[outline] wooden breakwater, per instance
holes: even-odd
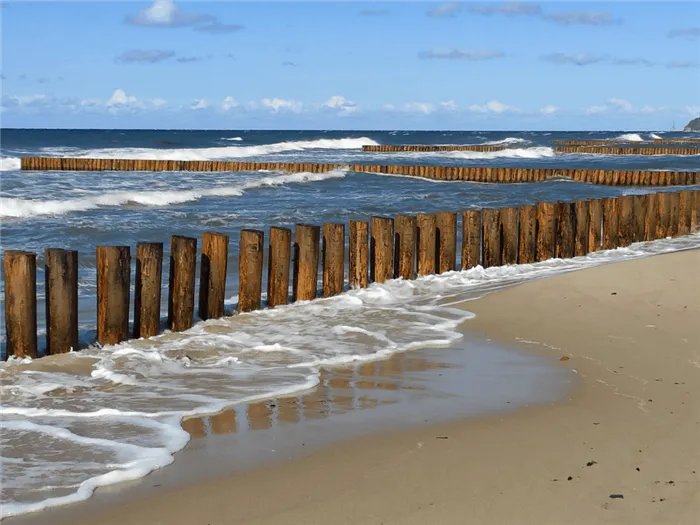
[[[501,151],[512,148],[507,146],[491,145],[365,145],[361,147],[363,152],[380,152],[384,153],[397,152],[439,152],[459,151],[492,152]]]
[[[22,158],[22,170],[117,171],[213,171],[230,172],[267,170],[272,171],[322,173],[339,169],[347,169],[351,171],[416,177],[442,181],[460,181],[490,183],[518,183],[541,182],[553,179],[565,178],[580,182],[604,185],[626,185],[659,186],[700,184],[700,171],[593,170],[585,169],[482,167],[470,166],[387,165],[353,164],[349,165],[308,163],[277,163],[222,161],[191,161],[71,158],[45,157]]]
[[[343,293],[347,266],[349,288],[359,288],[398,277],[406,279],[458,269],[458,253],[462,271],[480,265],[484,267],[528,263],[583,255],[600,250],[627,246],[632,243],[688,234],[700,230],[700,190],[658,193],[571,202],[545,202],[517,207],[476,209],[390,217],[375,216],[370,219],[320,225],[299,224],[291,228],[269,227],[267,247],[264,230],[241,230],[238,272],[239,290],[238,313],[261,309],[263,286],[267,291],[267,306],[274,307],[295,301],[315,299],[319,294],[318,283],[321,266],[321,296],[328,297]],[[138,243],[133,261],[130,246],[97,246],[97,342],[106,345],[159,334],[163,264],[163,243]],[[171,237],[168,284],[167,327],[175,332],[191,328],[195,313],[197,259],[199,263],[198,317],[204,320],[223,316],[230,237],[224,233],[205,232],[198,258],[198,239],[175,235]],[[78,251],[48,248],[44,255],[46,283],[46,353],[57,354],[78,349]],[[6,249],[4,255],[7,355],[37,357],[39,353],[37,330],[36,253]],[[133,298],[134,325],[129,325],[132,275],[135,283]],[[263,270],[267,254],[267,279],[264,283]],[[461,247],[457,242],[461,216]]]
[[[566,146],[600,146],[624,144],[629,144],[629,141],[610,139],[606,140],[553,140],[554,144]],[[700,138],[670,138],[668,139],[654,139],[647,141],[636,141],[635,144],[700,144]]]
[[[651,146],[647,147],[631,146],[624,146],[620,147],[610,146],[557,146],[552,149],[559,153],[584,153],[595,154],[618,155],[700,155],[700,147],[673,147]]]

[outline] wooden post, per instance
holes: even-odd
[[[384,217],[371,217],[371,224],[370,253],[370,280],[373,282],[383,282],[393,277],[393,243],[394,245],[393,219]]]
[[[634,197],[629,195],[627,196],[622,196],[618,199],[619,213],[619,246],[624,247],[628,246],[634,242],[636,227],[634,219]]]
[[[554,253],[555,225],[555,203],[536,203],[537,223],[537,229],[536,242],[537,246],[536,253],[536,262],[544,261],[552,258]]]
[[[44,257],[45,264],[46,322],[46,354],[49,355],[77,351],[79,339],[78,334],[78,252],[73,250],[53,249],[46,249]]]
[[[286,305],[288,301],[290,260],[291,250],[291,230],[287,228],[271,227],[269,234],[270,236],[268,254],[267,307],[274,307],[280,305]]]
[[[588,245],[588,254],[600,250],[602,246],[602,199],[591,199],[589,202],[589,222]]]
[[[257,230],[242,229],[240,233],[239,278],[239,291],[238,312],[241,313],[253,311],[259,309],[261,305],[262,278],[264,251],[264,232]]]
[[[517,264],[519,252],[519,208],[515,207],[500,208],[501,238],[501,264]]]
[[[484,268],[501,265],[501,240],[500,213],[498,209],[491,209],[487,208],[482,210],[483,222],[483,247],[482,264]]]
[[[200,268],[199,311],[199,317],[204,320],[223,317],[226,287],[228,253],[230,236],[214,232],[203,232],[202,249]]]
[[[519,239],[518,264],[530,264],[536,261],[537,245],[536,241],[537,229],[537,217],[536,208],[533,204],[519,207]]]
[[[395,266],[394,277],[407,280],[411,280],[415,278],[415,273],[417,221],[415,216],[397,215],[395,221]]]
[[[36,358],[38,353],[37,326],[36,279],[36,254],[24,251],[6,250],[4,254],[5,286],[5,319],[7,350],[6,357],[13,356],[20,358],[27,357]]]
[[[466,210],[462,212],[462,242],[461,269],[466,270],[481,264],[481,210]]]
[[[160,318],[162,283],[163,243],[139,243],[137,246],[136,263],[134,307],[134,315],[133,338],[145,338],[158,335],[160,327]]]
[[[434,274],[436,269],[436,219],[435,215],[429,214],[417,214],[417,243],[418,247],[417,270],[418,275],[422,276]]]
[[[294,258],[293,269],[293,301],[306,300],[312,300],[316,298],[317,290],[319,254],[320,227],[313,225],[297,224],[295,228]]]
[[[667,192],[660,192],[655,195],[657,199],[657,211],[656,230],[654,239],[661,239],[665,238],[669,235],[670,225],[670,200]]]
[[[616,249],[619,245],[619,223],[618,198],[604,198],[602,203],[603,209],[603,249]]]
[[[691,232],[695,232],[700,230],[700,190],[695,190],[691,192],[691,217],[690,224]]]
[[[194,311],[195,281],[197,242],[195,238],[173,235],[171,239],[169,287],[168,312],[167,324],[169,329],[176,332],[190,329],[193,323]]]
[[[676,192],[666,194],[670,204],[669,209],[669,231],[668,235],[674,237],[678,236],[680,217],[680,194]]]
[[[585,200],[575,201],[575,229],[575,245],[574,256],[585,256],[589,251],[590,210],[590,201]]]
[[[634,242],[640,242],[644,241],[645,235],[645,221],[647,212],[646,207],[646,195],[633,195],[634,208],[633,212],[635,225],[634,227],[635,233]]]
[[[103,345],[112,345],[127,340],[129,336],[128,332],[130,297],[130,274],[131,264],[130,248],[126,246],[97,246],[96,251],[97,277],[97,341]]]
[[[323,296],[328,297],[342,293],[344,285],[345,236],[345,225],[342,223],[325,223],[323,229]]]
[[[575,250],[575,204],[572,202],[557,202],[557,233],[555,243],[555,256],[558,258],[570,258],[574,256]]]
[[[368,256],[369,234],[368,222],[364,221],[350,221],[349,226],[349,268],[350,272],[349,281],[350,288],[366,288],[368,285]]]
[[[439,274],[456,270],[456,249],[457,215],[455,212],[439,212],[435,214],[436,224],[436,254],[437,258],[436,265]]]
[[[679,194],[679,212],[678,235],[688,235],[691,231],[692,199],[693,195],[691,191],[681,191]]]

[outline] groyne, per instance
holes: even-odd
[[[239,292],[238,313],[248,312],[263,308],[262,289],[267,290],[267,307],[340,294],[347,287],[358,288],[400,277],[406,279],[453,270],[527,263],[584,255],[600,250],[627,246],[631,243],[684,235],[700,230],[700,191],[663,192],[570,202],[544,202],[517,207],[452,210],[428,214],[370,217],[345,223],[299,224],[293,229],[272,226],[267,230],[241,230],[238,272]],[[154,336],[159,332],[163,273],[163,243],[138,243],[133,260],[130,246],[97,246],[97,343],[104,345],[116,344],[129,339]],[[167,327],[175,332],[190,329],[196,316],[202,320],[223,316],[230,237],[224,232],[205,232],[198,252],[199,239],[177,235],[171,236],[168,284]],[[8,356],[36,358],[41,354],[37,329],[37,253],[7,249],[4,254],[5,288],[5,321]],[[44,253],[46,288],[46,354],[58,354],[78,349],[78,251],[49,248]],[[198,310],[195,306],[197,274],[199,278]],[[132,303],[134,323],[129,323]],[[461,223],[461,246],[457,243]]]
[[[652,146],[648,147],[630,146],[616,146],[614,142],[598,142],[592,141],[588,143],[569,143],[570,145],[558,145],[553,148],[553,152],[564,153],[591,153],[615,155],[691,155],[700,154],[700,147],[674,147]],[[503,151],[515,148],[508,146],[476,145],[441,145],[437,146],[425,145],[367,145],[362,148],[362,152],[380,152],[384,153],[427,152],[470,151],[484,152]]]
[[[342,168],[357,172],[410,176],[441,181],[461,181],[491,183],[518,183],[541,182],[553,179],[568,179],[580,182],[604,185],[664,186],[700,184],[700,171],[598,170],[582,169],[532,168],[461,166],[398,165],[287,163],[220,161],[193,161],[73,158],[47,157],[28,157],[22,159],[21,166],[23,170],[60,171],[200,171],[233,172],[266,170],[271,171],[322,173]]]

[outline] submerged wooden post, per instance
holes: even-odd
[[[20,358],[27,357],[36,358],[38,351],[37,328],[36,277],[36,254],[24,251],[6,250],[4,254],[5,285],[5,319],[7,350],[6,357],[13,356]]]
[[[267,301],[267,306],[271,307],[288,304],[290,259],[291,253],[291,230],[287,228],[271,227],[269,233],[268,264]]]
[[[316,298],[317,292],[319,253],[320,227],[314,225],[296,224],[295,229],[294,258],[293,269],[293,301],[306,300],[312,300]]]
[[[436,217],[432,214],[422,214],[417,214],[417,244],[418,248],[417,267],[418,276],[422,276],[434,274],[436,269]]]
[[[53,249],[46,249],[44,257],[45,269],[46,343],[46,354],[49,355],[77,351],[79,339],[78,330],[78,252],[73,250]]]
[[[407,280],[411,280],[415,278],[416,245],[416,233],[417,221],[415,216],[397,215],[395,221],[395,266],[394,277]]]
[[[519,244],[519,208],[515,207],[500,208],[501,238],[501,264],[517,264],[518,260]]]
[[[323,227],[323,296],[328,297],[342,293],[344,285],[345,236],[345,225],[342,223],[326,223]]]
[[[193,323],[194,311],[195,282],[197,241],[195,238],[173,235],[171,239],[169,284],[168,314],[167,323],[169,329],[176,332],[190,329]]]
[[[544,261],[550,259],[554,256],[555,224],[555,203],[536,203],[537,225],[536,246],[537,244],[536,255],[536,261]]]
[[[223,317],[226,287],[227,269],[229,242],[229,235],[213,232],[204,232],[202,240],[202,250],[200,268],[199,311],[199,317],[204,320]]]
[[[138,243],[137,248],[136,261],[133,338],[145,338],[157,335],[160,328],[160,318],[162,283],[163,243]]]
[[[555,242],[555,256],[558,258],[570,258],[574,256],[575,250],[575,204],[572,202],[557,202],[557,232]]]
[[[466,270],[481,264],[481,210],[466,210],[462,212],[462,240],[461,269]]]
[[[100,344],[105,345],[117,344],[128,339],[129,335],[128,330],[130,298],[130,270],[131,264],[130,248],[126,246],[97,246],[96,251],[97,275],[97,339]]]
[[[575,239],[574,256],[583,256],[589,253],[589,248],[590,210],[590,201],[585,200],[575,201]]]
[[[482,214],[483,220],[482,224],[483,228],[483,245],[482,266],[485,268],[501,265],[501,240],[500,213],[498,209],[491,209],[487,208],[482,210]]]
[[[456,270],[456,264],[457,221],[457,214],[454,212],[439,212],[435,214],[436,224],[436,266],[439,274]]]
[[[616,249],[619,245],[619,223],[618,198],[604,198],[602,203],[603,209],[603,249]]]
[[[368,261],[369,233],[368,222],[364,221],[350,221],[349,226],[349,269],[350,273],[349,278],[349,282],[350,288],[366,288],[368,285]]]
[[[239,291],[238,312],[241,313],[253,311],[259,309],[261,305],[262,282],[262,278],[264,251],[264,231],[244,229],[240,231],[239,253]]]
[[[383,282],[393,277],[393,243],[394,245],[393,219],[384,217],[371,217],[371,224],[370,253],[370,280],[373,282]]]
[[[536,261],[537,245],[537,213],[536,206],[532,205],[528,205],[519,207],[519,237],[518,260],[518,264],[530,264]]]
[[[619,227],[619,247],[625,247],[633,243],[636,235],[636,225],[634,219],[634,197],[629,195],[627,196],[622,196],[618,199]]]

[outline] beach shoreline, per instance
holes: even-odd
[[[303,456],[243,473],[164,491],[120,504],[118,514],[110,507],[80,515],[79,506],[11,519],[7,523],[38,523],[50,513],[53,523],[218,523],[463,523],[465,518],[480,523],[587,523],[695,523],[700,513],[700,467],[697,377],[700,359],[700,330],[696,322],[700,313],[700,249],[600,266],[530,282],[461,305],[477,315],[468,322],[469,330],[544,357],[576,371],[579,380],[565,401],[526,408],[510,413],[429,425],[365,436],[321,448]]]

